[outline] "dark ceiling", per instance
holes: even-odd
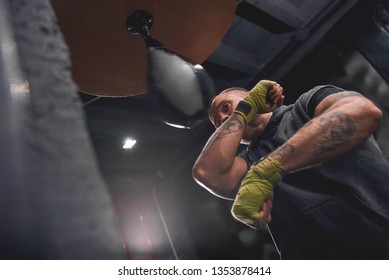
[[[236,223],[229,214],[230,202],[214,197],[195,183],[191,176],[191,167],[213,129],[209,122],[193,129],[178,129],[162,123],[149,107],[150,94],[133,97],[110,98],[93,96],[79,93],[83,102],[89,131],[102,173],[113,196],[119,219],[125,225],[122,230],[126,236],[127,252],[131,258],[178,258],[223,259],[278,258],[267,231],[255,232]],[[217,91],[233,86],[250,88],[261,79],[273,79],[283,85],[287,103],[293,102],[301,93],[318,84],[333,83],[342,87],[360,91],[379,105],[387,116],[389,109],[389,34],[389,1],[325,0],[310,1],[306,0],[239,1],[233,21],[226,35],[217,48],[202,65],[213,79]],[[385,154],[389,155],[387,146],[388,132],[385,118],[376,136]],[[128,136],[138,141],[132,150],[125,150],[121,147]]]

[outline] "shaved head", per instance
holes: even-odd
[[[239,87],[230,87],[232,88],[228,88],[219,93],[219,95],[222,94],[229,93],[237,95],[242,97],[246,95],[248,91],[247,89]]]
[[[232,94],[241,97],[245,97],[243,96],[247,95],[248,90],[244,88],[238,87],[230,87],[232,88],[228,88],[222,91],[217,95],[210,100],[208,106],[208,117],[210,114],[212,105],[216,97],[220,95],[225,94],[227,95]]]

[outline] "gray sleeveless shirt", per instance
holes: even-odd
[[[355,150],[337,159],[320,166],[288,174],[283,179],[274,189],[274,198],[272,212],[272,221],[268,227],[282,259],[389,259],[389,163],[380,150],[372,135]],[[343,90],[332,86],[318,86],[300,96],[293,105],[283,106],[275,110],[263,134],[252,142],[248,148],[241,155],[251,165],[267,154],[271,152],[286,141],[311,119],[316,104],[329,94]]]

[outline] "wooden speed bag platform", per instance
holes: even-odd
[[[52,4],[57,16],[61,30],[70,49],[71,56],[73,77],[81,92],[97,96],[106,96],[115,97],[139,95],[147,92],[147,48],[142,38],[129,34],[126,27],[126,20],[129,15],[138,10],[145,10],[151,13],[154,19],[154,23],[150,33],[153,38],[159,41],[168,49],[196,63],[200,64],[207,59],[221,41],[228,29],[234,16],[237,3],[237,0],[211,0],[207,1],[191,0],[139,0],[135,1],[125,0],[106,1],[102,0],[51,0]]]

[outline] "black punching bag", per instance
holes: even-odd
[[[72,79],[68,49],[57,23],[56,16],[49,0],[9,0],[0,2],[0,209],[0,259],[21,260],[108,260],[127,259],[123,246],[123,242],[116,220],[116,215],[109,190],[100,171],[87,129],[87,125],[76,85]]]
[[[184,128],[192,128],[204,122],[208,117],[207,112],[207,108],[210,101],[215,95],[215,90],[213,82],[203,67],[198,64],[194,64],[182,57],[163,47],[161,43],[151,38],[148,31],[152,24],[153,20],[151,14],[145,11],[138,11],[131,15],[127,21],[127,29],[133,34],[140,35],[144,40],[148,48],[148,91],[153,97],[154,109],[161,120],[167,124],[175,127]]]

